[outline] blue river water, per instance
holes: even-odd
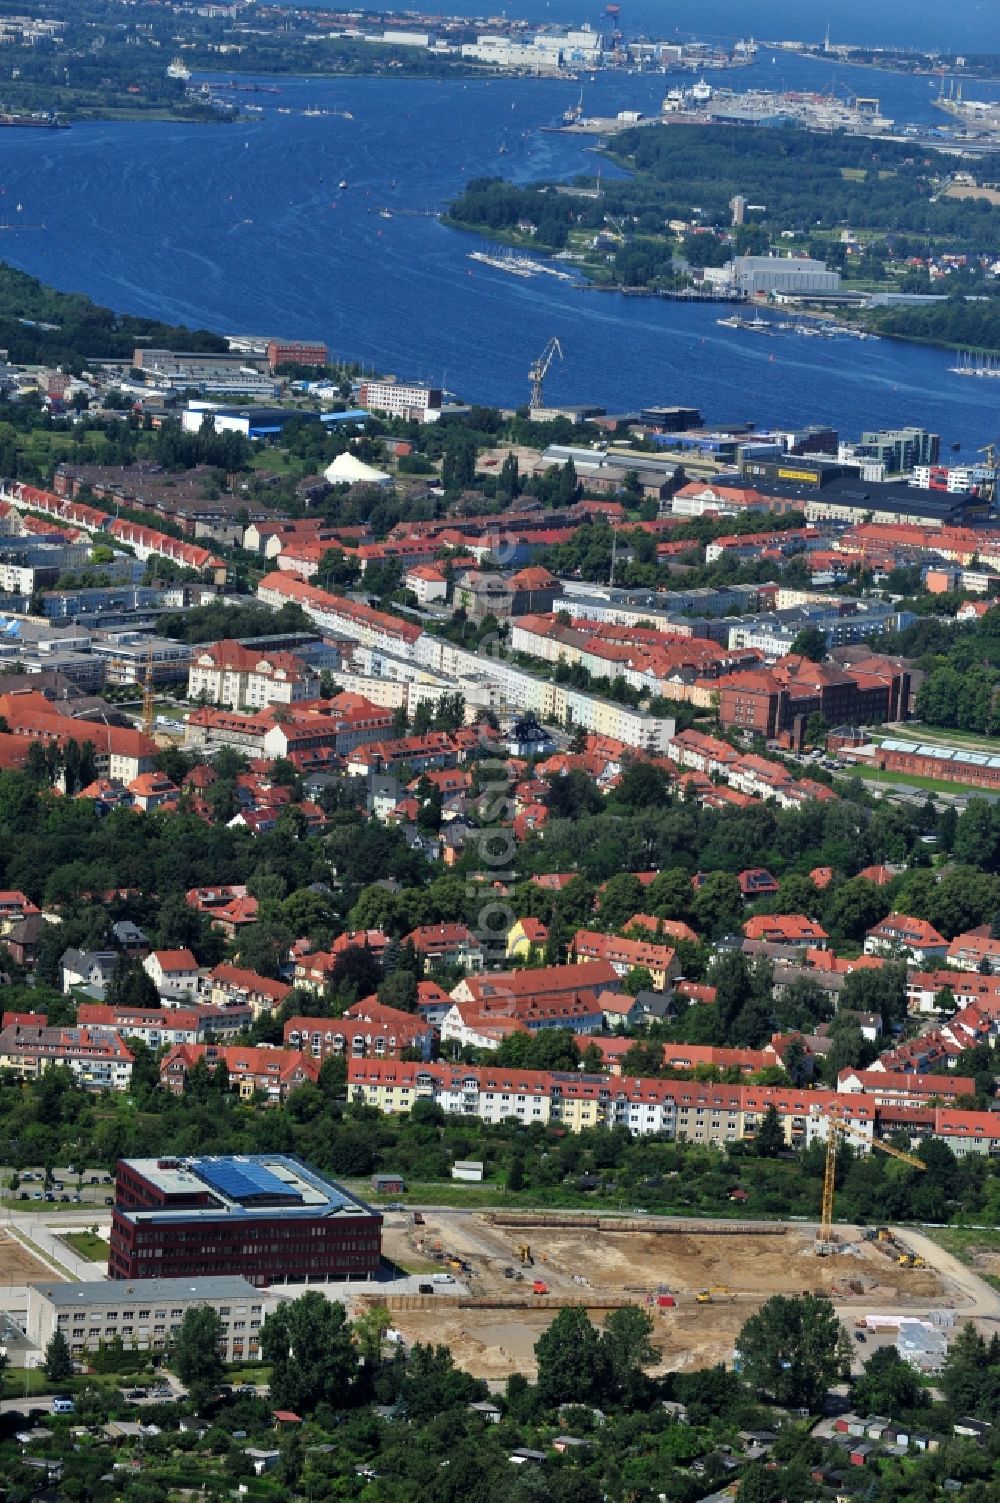
[[[534,80],[446,81],[279,79],[280,95],[241,96],[265,111],[230,127],[135,122],[79,124],[62,133],[0,131],[0,223],[45,226],[0,232],[0,257],[63,289],[80,290],[114,308],[215,329],[325,338],[335,352],[402,375],[440,382],[466,399],[508,405],[527,401],[529,363],[558,334],[567,358],[550,371],[546,397],[559,402],[598,402],[616,411],[652,402],[695,404],[713,421],[752,419],[759,424],[827,422],[850,437],[873,425],[925,424],[967,452],[1000,436],[1000,384],[951,375],[949,353],[890,341],[808,340],[789,334],[767,340],[717,326],[717,309],[595,293],[544,275],[526,281],[467,259],[481,239],[446,227],[433,217],[471,177],[493,173],[522,181],[595,172],[593,142],[543,131],[578,97],[578,83]],[[941,120],[931,101],[937,84],[762,51],[758,63],[733,75],[738,87],[813,88],[881,95],[885,112],[900,120]],[[607,74],[583,83],[585,112],[607,116],[624,107],[656,112],[668,81],[661,76]],[[302,115],[306,109],[350,111],[354,118]]]

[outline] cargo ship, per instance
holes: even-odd
[[[15,113],[0,110],[0,127],[63,129],[69,128],[68,123],[60,119],[55,113],[47,112]]]

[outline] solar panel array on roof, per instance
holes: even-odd
[[[195,1161],[192,1166],[197,1176],[224,1195],[242,1204],[280,1201],[301,1203],[302,1197],[300,1192],[263,1165],[247,1161],[202,1159]]]

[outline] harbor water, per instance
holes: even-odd
[[[790,333],[768,338],[717,325],[718,308],[596,292],[553,276],[523,277],[468,256],[489,243],[440,223],[436,215],[474,176],[499,175],[521,182],[596,172],[594,141],[548,130],[579,97],[580,83],[526,79],[414,80],[280,78],[276,94],[237,95],[263,111],[233,125],[83,122],[64,132],[5,131],[0,146],[0,222],[44,225],[44,229],[0,230],[0,257],[62,289],[79,290],[116,309],[221,330],[325,338],[333,351],[382,370],[441,383],[467,400],[510,405],[527,402],[529,364],[555,334],[567,357],[550,371],[546,395],[554,402],[594,402],[616,411],[654,402],[696,405],[710,420],[794,424],[822,421],[851,436],[872,425],[924,424],[966,452],[1000,436],[1000,382],[968,381],[949,373],[951,353],[897,342],[809,339]],[[900,121],[939,122],[932,82],[762,51],[753,67],[712,75],[712,83],[740,88],[827,89],[880,95],[884,112]],[[657,113],[669,76],[602,74],[582,80],[585,113],[606,117],[626,108]]]

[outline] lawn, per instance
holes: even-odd
[[[94,1262],[106,1263],[109,1250],[109,1242],[89,1231],[65,1233],[61,1239],[82,1257]]]
[[[270,1365],[262,1363],[253,1363],[249,1364],[236,1364],[227,1366],[225,1380],[229,1384],[235,1386],[246,1384],[264,1385],[270,1382],[272,1370]]]
[[[919,775],[878,769],[873,767],[852,764],[848,776],[857,775],[865,781],[879,784],[889,789],[905,786],[928,789],[928,791],[963,796],[974,794],[977,790],[967,784],[931,778]]]
[[[986,1230],[974,1228],[950,1227],[946,1228],[925,1229],[925,1234],[945,1250],[973,1269],[986,1282],[996,1289],[1000,1289],[1000,1230]]]

